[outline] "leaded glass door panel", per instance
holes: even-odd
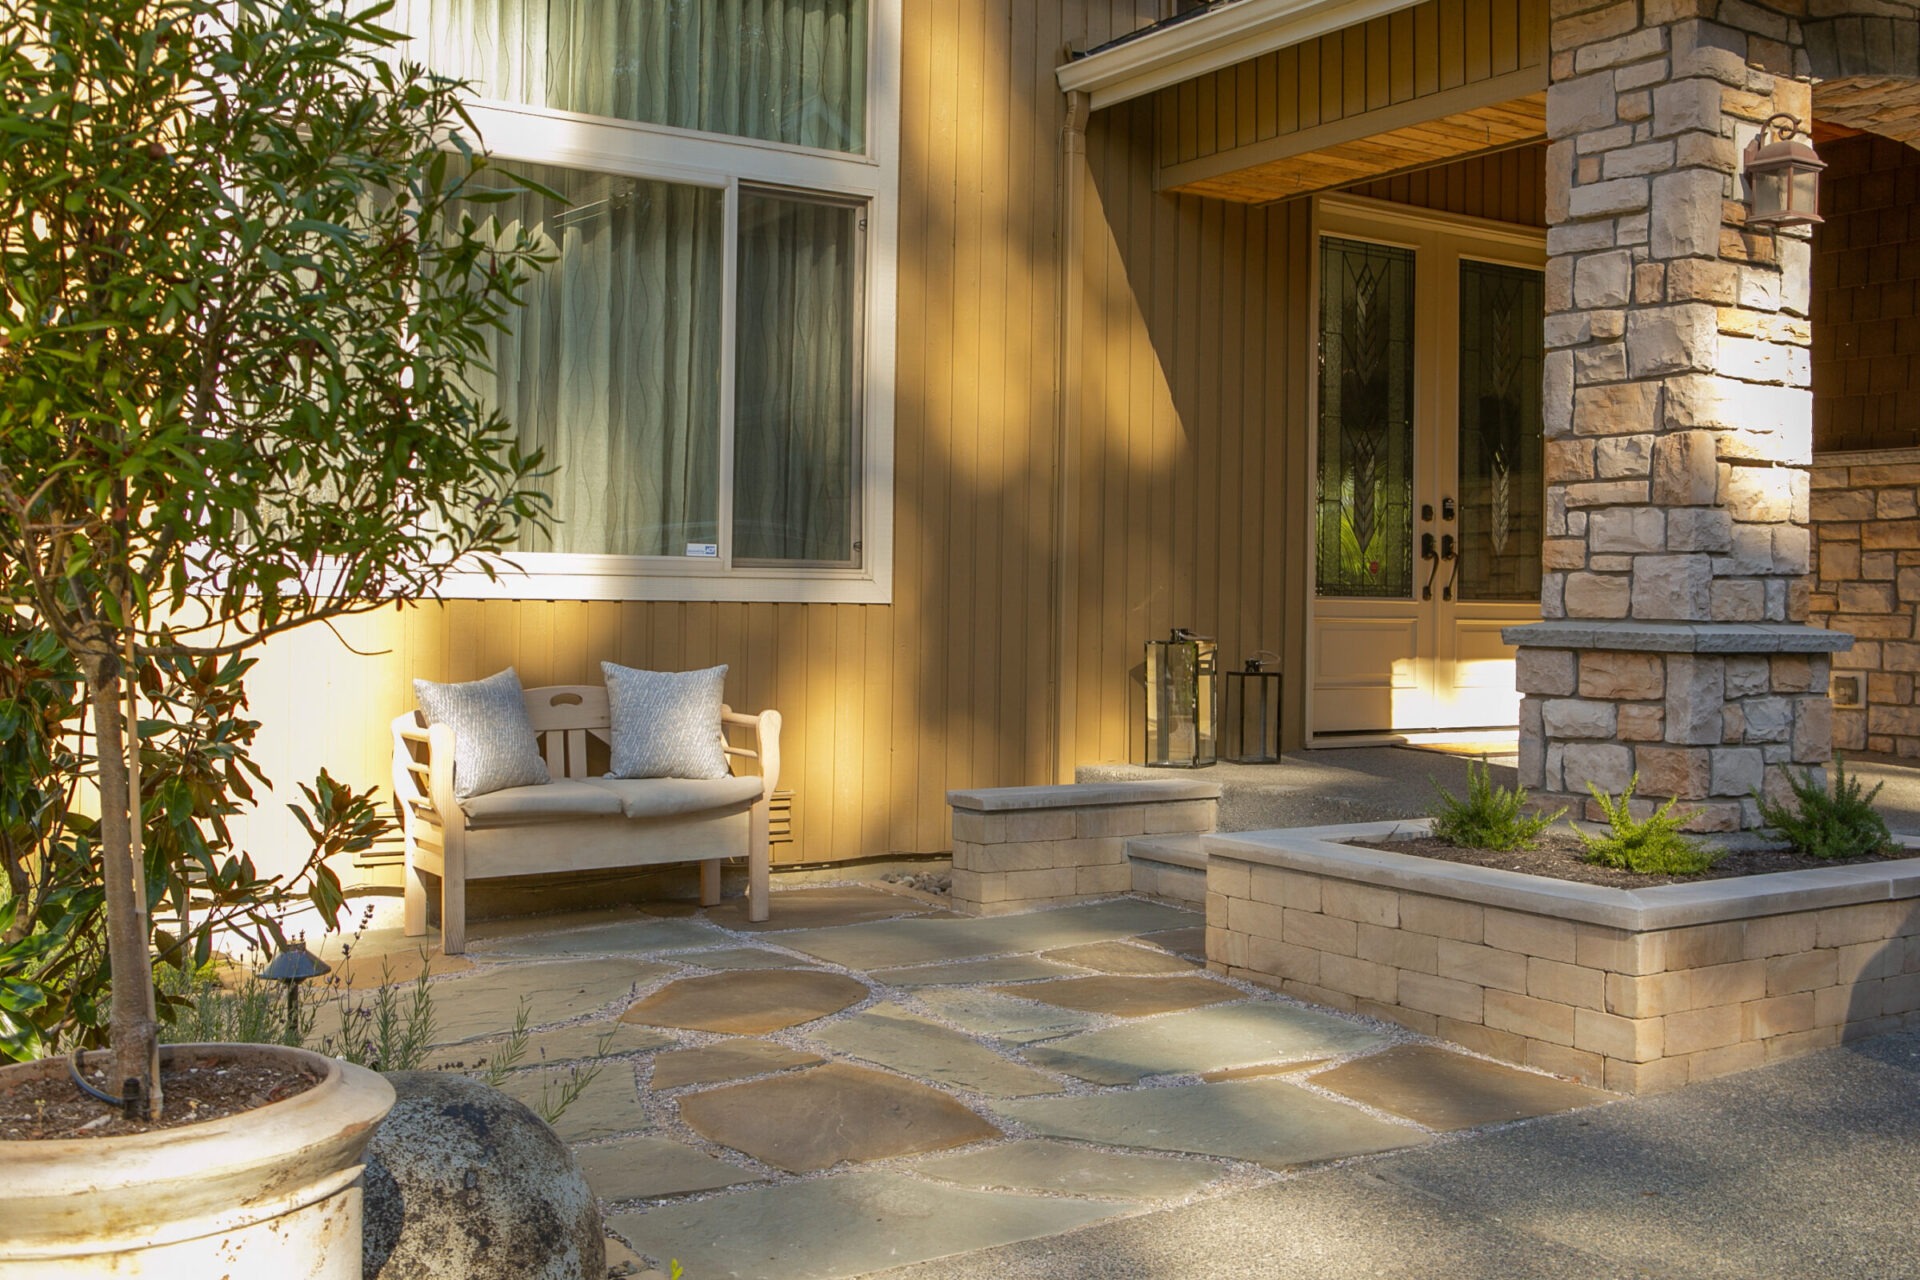
[[[1322,199],[1318,251],[1318,382],[1315,394],[1311,722],[1315,739],[1338,741],[1512,725],[1517,716],[1512,653],[1499,636],[1502,627],[1537,619],[1544,503],[1541,462],[1542,246],[1538,231],[1454,221],[1373,201]]]

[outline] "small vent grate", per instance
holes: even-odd
[[[794,841],[793,826],[796,803],[794,793],[790,790],[776,790],[770,802],[769,839],[771,845],[790,844]]]
[[[1861,677],[1857,675],[1833,675],[1830,684],[1830,696],[1834,707],[1841,709],[1857,709],[1863,706]]]

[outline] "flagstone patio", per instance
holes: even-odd
[[[868,886],[822,886],[778,893],[769,923],[749,926],[734,905],[703,912],[677,906],[475,926],[467,966],[434,975],[437,1066],[477,1068],[526,1007],[529,1049],[504,1087],[534,1105],[605,1045],[597,1075],[555,1126],[576,1151],[632,1266],[682,1262],[689,1276],[800,1280],[857,1275],[1064,1232],[1258,1186],[1299,1167],[1421,1145],[1443,1133],[1591,1106],[1612,1095],[1461,1054],[1389,1025],[1332,1013],[1205,972],[1197,913],[1136,897],[984,920],[956,916],[921,897]],[[364,936],[348,968],[362,972],[412,950],[396,933]]]

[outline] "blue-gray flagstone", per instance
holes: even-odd
[[[1022,1055],[1035,1065],[1105,1085],[1133,1084],[1148,1076],[1198,1074],[1260,1064],[1330,1058],[1377,1049],[1391,1043],[1388,1037],[1346,1018],[1269,1001],[1243,1001],[1130,1022],[1026,1048]]]

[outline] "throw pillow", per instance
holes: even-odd
[[[418,703],[430,724],[448,724],[455,733],[454,792],[460,800],[516,786],[545,784],[551,780],[523,701],[522,689],[515,670],[511,667],[487,679],[465,683],[437,683],[418,678],[413,682]]]
[[[601,663],[610,703],[611,733],[611,777],[630,778],[667,777],[689,779],[713,779],[729,775],[720,720],[727,665],[689,672],[654,672]]]

